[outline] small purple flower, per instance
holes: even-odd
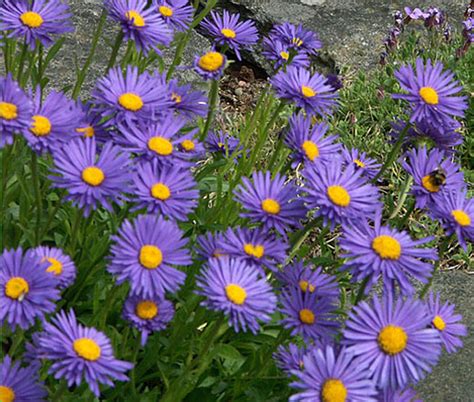
[[[367,369],[372,380],[382,389],[388,388],[394,390],[404,387],[410,383],[419,381],[438,361],[441,351],[440,338],[436,330],[427,328],[431,320],[422,301],[410,299],[404,300],[400,297],[395,301],[389,292],[382,300],[375,296],[370,304],[364,301],[355,307],[351,313],[346,323],[346,328],[343,332],[344,342],[359,360],[359,364],[367,365]]]
[[[296,67],[308,68],[310,64],[310,60],[308,54],[304,52],[297,52],[295,49],[284,43],[278,38],[273,35],[264,38],[262,45],[263,49],[262,55],[267,59],[274,62],[274,67],[277,71],[280,67],[290,65]]]
[[[220,130],[217,132],[210,132],[207,137],[205,144],[207,149],[212,152],[220,153],[227,157],[233,153],[240,148],[240,142],[238,138],[234,137],[229,134]]]
[[[204,92],[200,91],[193,91],[191,84],[179,85],[177,80],[173,79],[167,83],[171,95],[170,96],[173,103],[171,108],[177,112],[182,116],[190,120],[198,116],[205,117],[207,112],[208,101]]]
[[[380,170],[382,165],[375,159],[368,157],[366,153],[354,148],[353,149],[349,149],[343,146],[341,155],[342,159],[344,165],[352,165],[356,171],[358,170],[362,171],[362,176],[363,176],[370,180],[374,179]]]
[[[164,330],[173,318],[174,314],[174,308],[172,303],[165,299],[156,297],[146,298],[131,294],[124,303],[123,314],[124,319],[128,321],[141,332],[141,345],[145,346],[149,334],[155,332]]]
[[[419,19],[424,20],[429,17],[430,14],[428,13],[423,12],[421,9],[417,8],[412,9],[409,7],[405,7],[404,10],[408,18],[413,20],[417,20]]]
[[[193,130],[187,134],[185,134],[179,138],[178,147],[177,157],[180,161],[183,160],[183,164],[186,165],[186,162],[191,165],[194,165],[194,161],[202,159],[205,155],[206,151],[203,143],[196,139],[197,130]]]
[[[0,148],[13,143],[13,135],[27,130],[30,124],[33,112],[33,103],[20,87],[17,82],[13,80],[12,75],[9,74],[5,77],[0,77]]]
[[[226,66],[227,60],[224,54],[214,50],[210,50],[204,54],[196,56],[194,62],[194,69],[196,73],[200,75],[202,79],[207,80],[218,80],[223,74]]]
[[[322,43],[315,32],[305,29],[301,24],[296,26],[287,22],[274,26],[270,33],[270,35],[278,38],[285,44],[294,49],[312,54],[316,54],[318,50],[322,47]]]
[[[79,123],[75,130],[76,134],[81,138],[89,138],[94,137],[96,140],[96,142],[101,144],[111,139],[110,134],[106,130],[102,115],[94,111],[92,103],[84,103],[78,100],[77,105],[78,110],[82,111]]]
[[[225,10],[223,10],[221,17],[216,11],[211,11],[210,17],[205,19],[201,24],[202,27],[208,34],[214,38],[215,43],[222,46],[226,45],[234,51],[238,60],[242,60],[239,51],[241,47],[247,48],[258,41],[258,32],[253,21],[248,20],[240,21],[240,14],[232,14]]]
[[[249,330],[255,334],[261,329],[259,321],[265,323],[271,321],[271,314],[276,310],[276,297],[273,293],[271,287],[264,278],[260,277],[258,271],[247,265],[244,261],[230,258],[211,258],[196,279],[197,285],[200,289],[197,293],[206,297],[202,305],[211,310],[223,312],[229,319],[229,323],[236,332]]]
[[[175,29],[179,31],[184,31],[188,29],[193,19],[194,9],[190,4],[188,0],[153,0],[153,6],[158,12],[160,16],[165,22],[171,28]]]
[[[205,234],[197,237],[197,246],[195,251],[200,259],[206,261],[211,258],[218,258],[222,257],[226,255],[220,247],[220,246],[224,240],[224,237],[222,233],[218,233],[214,234],[208,232]]]
[[[70,141],[54,154],[55,168],[51,171],[55,174],[49,178],[53,181],[53,187],[68,189],[68,194],[65,199],[84,210],[86,216],[100,205],[110,211],[112,211],[112,201],[120,205],[124,197],[123,192],[127,192],[130,180],[129,169],[129,155],[110,142],[105,144],[98,155],[94,138],[87,138]]]
[[[17,326],[23,329],[27,329],[34,325],[36,318],[43,319],[45,314],[55,311],[55,303],[60,297],[59,291],[56,288],[58,280],[46,272],[47,263],[42,263],[30,253],[23,254],[23,250],[19,248],[15,250],[4,250],[0,258],[0,325],[8,323],[13,332]]]
[[[113,354],[112,344],[105,334],[91,327],[85,327],[77,322],[74,311],[70,310],[69,315],[62,311],[55,316],[50,323],[45,323],[43,331],[37,334],[32,351],[38,359],[45,359],[52,362],[48,372],[57,379],[64,378],[67,382],[69,387],[73,385],[80,386],[84,379],[92,391],[98,398],[100,394],[99,383],[113,386],[113,380],[128,381],[128,377],[123,373],[133,368],[133,364],[128,362],[116,359]]]
[[[279,172],[272,180],[271,174],[268,170],[267,172],[254,172],[252,175],[252,183],[248,177],[242,178],[243,183],[236,188],[235,195],[235,199],[248,211],[241,214],[242,217],[248,217],[254,222],[263,224],[264,230],[269,230],[273,228],[278,232],[283,235],[293,227],[301,227],[300,220],[306,216],[307,211],[302,200],[298,198],[298,188],[291,182],[285,184],[286,176],[280,176]]]
[[[8,37],[13,37],[24,40],[27,45],[33,50],[36,48],[36,42],[39,41],[45,46],[50,46],[54,41],[52,36],[74,31],[73,27],[70,20],[72,16],[69,10],[68,5],[59,0],[39,0],[33,1],[31,6],[29,0],[4,0],[0,8],[0,31],[11,31]]]
[[[165,292],[176,292],[184,282],[186,274],[172,266],[184,266],[192,264],[188,249],[183,248],[187,245],[187,239],[183,238],[183,233],[176,224],[163,218],[150,215],[140,215],[133,221],[126,220],[120,228],[118,234],[112,237],[114,243],[111,249],[111,258],[107,270],[117,278],[117,283],[121,284],[126,280],[130,281],[131,291],[144,297],[164,297]]]
[[[286,347],[282,345],[278,346],[277,351],[273,355],[273,359],[275,360],[276,366],[282,370],[286,374],[291,377],[294,371],[301,370],[304,368],[303,358],[308,352],[306,347],[299,347],[295,344],[291,343]]]
[[[337,95],[334,91],[334,88],[327,84],[327,79],[322,75],[316,72],[313,76],[307,69],[289,66],[286,71],[280,71],[270,80],[276,92],[278,97],[284,99],[294,102],[297,106],[303,108],[307,114],[324,116],[332,113],[332,110],[336,104],[336,99]]]
[[[0,364],[0,400],[3,402],[11,402],[16,401],[20,402],[25,401],[32,401],[39,402],[46,401],[48,394],[43,382],[39,380],[38,365],[30,365],[27,367],[21,367],[18,361],[13,363],[9,355],[5,355],[3,360]]]

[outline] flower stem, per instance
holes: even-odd
[[[413,182],[413,178],[410,174],[406,179],[401,190],[400,195],[397,206],[396,207],[390,215],[389,220],[393,219],[394,218],[398,215],[406,200],[410,189]]]
[[[27,54],[28,46],[25,39],[25,41],[22,45],[21,51],[18,68],[17,75],[17,80],[20,84],[21,82],[22,76],[25,59]]]
[[[354,305],[356,305],[364,298],[365,294],[365,290],[367,286],[369,279],[369,277],[366,277],[361,283],[358,290],[356,298],[354,302]]]
[[[39,245],[40,240],[39,235],[41,221],[42,203],[40,185],[40,181],[38,171],[38,160],[37,153],[33,152],[31,163],[31,173],[36,202],[36,215],[35,238],[35,244]]]
[[[116,37],[116,39],[114,44],[112,48],[112,52],[109,61],[107,65],[107,71],[113,67],[115,63],[118,53],[119,50],[123,40],[124,34],[122,30],[120,30]]]
[[[209,102],[209,107],[206,122],[200,136],[200,140],[203,141],[206,139],[208,132],[215,115],[217,99],[218,96],[219,82],[218,80],[213,80],[211,84]]]

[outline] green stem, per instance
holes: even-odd
[[[422,289],[420,293],[420,299],[423,299],[432,285],[435,276],[439,269],[440,265],[445,253],[447,250],[452,236],[449,236],[444,238],[440,245],[438,259],[435,264],[433,271],[433,272],[427,283]]]
[[[23,341],[24,337],[24,331],[20,329],[17,329],[13,335],[13,343],[8,353],[12,359],[14,356],[16,351]]]
[[[320,224],[322,223],[322,219],[315,219],[308,222],[303,229],[300,230],[294,240],[290,241],[293,245],[288,255],[287,263],[290,263],[297,253],[301,246],[309,235],[312,230]],[[323,228],[320,236],[324,236],[326,232]]]
[[[17,80],[20,84],[21,82],[22,75],[23,69],[23,67],[25,60],[28,48],[28,46],[25,40],[22,46],[19,62],[17,76]]]
[[[283,135],[279,135],[279,137],[277,141],[277,144],[274,151],[268,166],[268,170],[272,171],[274,165],[281,152],[282,148],[283,150],[284,137]]]
[[[214,117],[215,113],[216,106],[218,94],[219,84],[219,80],[213,80],[211,84],[210,93],[209,107],[206,122],[200,136],[200,141],[204,141],[207,136],[210,127]]]
[[[40,181],[38,171],[38,160],[37,153],[33,152],[31,163],[31,170],[33,186],[35,195],[36,203],[36,216],[35,239],[35,244],[38,245],[40,241],[39,234],[41,223],[42,202],[40,186]]]
[[[355,301],[354,300],[354,305],[356,305],[364,298],[365,294],[365,290],[369,280],[369,277],[366,277],[361,283],[359,287]]]
[[[107,65],[107,71],[113,67],[115,63],[118,53],[119,50],[123,40],[124,34],[122,30],[120,30],[116,37],[115,43],[114,44],[112,48],[112,52],[109,61]]]
[[[0,198],[1,210],[1,216],[2,218],[1,223],[2,227],[1,246],[2,251],[5,247],[5,241],[6,235],[5,224],[6,218],[5,220],[6,203],[7,199],[6,195],[8,180],[8,168],[10,163],[10,159],[13,152],[13,144],[5,147],[2,151],[2,182]]]
[[[135,346],[133,352],[132,361],[134,365],[132,370],[131,373],[131,379],[132,393],[134,398],[136,399],[137,395],[136,384],[136,369],[138,353],[140,349],[141,345],[141,337],[140,333],[139,333],[136,340]]]
[[[191,30],[188,30],[186,33],[182,34],[177,46],[176,49],[175,55],[171,64],[168,70],[166,77],[167,80],[170,80],[176,68],[180,63],[182,58],[183,53],[190,38],[191,34]]]
[[[401,190],[400,195],[397,206],[393,211],[390,216],[389,219],[390,220],[394,218],[398,215],[406,200],[410,189],[413,182],[413,178],[410,174],[406,179]]]
[[[71,233],[71,242],[70,251],[71,255],[75,255],[75,248],[78,236],[79,229],[82,216],[82,209],[77,208],[79,209],[76,209],[76,214],[75,219],[72,226]]]
[[[68,388],[67,383],[65,380],[62,380],[59,387],[51,398],[51,402],[57,402],[61,401],[62,397],[64,393]]]

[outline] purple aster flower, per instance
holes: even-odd
[[[278,346],[277,351],[273,355],[276,365],[279,368],[289,376],[292,376],[293,372],[298,370],[302,370],[304,366],[303,358],[308,352],[306,347],[299,347],[295,344],[291,343],[286,347],[282,345]]]
[[[241,216],[250,218],[253,222],[262,223],[265,230],[269,230],[273,228],[283,235],[293,227],[301,227],[300,220],[305,218],[307,211],[302,200],[298,198],[298,188],[291,182],[285,184],[286,176],[281,176],[278,172],[273,180],[271,174],[268,170],[267,172],[254,172],[252,175],[252,183],[248,177],[242,178],[243,183],[237,187],[235,194],[235,198],[248,212],[241,213]]]
[[[384,389],[379,391],[377,398],[377,402],[424,402],[419,398],[418,398],[416,393],[413,389],[409,388],[398,390]]]
[[[123,315],[124,319],[128,321],[141,332],[141,343],[143,347],[146,344],[148,336],[151,333],[164,330],[173,318],[174,314],[174,308],[172,303],[165,299],[162,299],[155,296],[150,298],[145,298],[131,294],[124,303]]]
[[[340,293],[339,285],[335,276],[323,273],[321,267],[314,268],[314,265],[306,265],[301,261],[297,261],[284,267],[283,271],[278,273],[277,277],[284,287],[293,288],[297,289],[303,293],[307,292],[316,294],[317,297],[332,301],[338,304]]]
[[[73,101],[69,99],[62,93],[51,91],[43,102],[41,99],[41,91],[38,86],[34,99],[34,107],[32,119],[28,128],[23,130],[23,134],[29,145],[35,152],[40,153],[47,151],[52,153],[62,148],[64,144],[74,138],[73,134],[76,128],[80,125],[81,112]]]
[[[289,385],[301,391],[289,398],[289,401],[300,401],[313,402],[317,401],[330,402],[342,401],[361,402],[376,402],[375,396],[376,394],[375,385],[367,376],[367,368],[354,359],[354,355],[343,348],[337,352],[332,346],[315,349],[307,353],[303,358],[304,369],[293,370],[293,373],[298,379]]]
[[[410,151],[405,154],[406,159],[401,161],[403,167],[413,178],[414,183],[411,192],[416,198],[416,205],[418,208],[431,207],[431,205],[438,203],[439,196],[451,192],[457,192],[465,187],[464,178],[463,174],[460,170],[460,166],[452,162],[445,156],[444,152],[436,148],[429,151],[424,146]]]
[[[9,74],[5,77],[0,77],[0,148],[13,143],[13,135],[28,129],[33,113],[33,104],[29,98],[20,87],[17,82],[13,80],[12,75]]]
[[[285,44],[292,48],[309,53],[316,54],[318,50],[322,47],[322,43],[315,32],[305,29],[301,24],[296,26],[287,22],[274,26],[270,33],[270,35],[278,38]]]
[[[399,286],[403,294],[412,294],[415,290],[409,279],[414,279],[426,284],[433,273],[433,265],[422,260],[438,260],[436,249],[417,247],[434,240],[434,236],[416,240],[412,240],[406,231],[400,232],[388,226],[381,226],[381,210],[376,213],[373,228],[366,222],[359,221],[358,225],[343,225],[343,235],[340,241],[340,247],[345,251],[344,258],[351,258],[340,268],[351,272],[353,282],[360,282],[366,279],[368,280],[365,291],[366,295],[375,283],[381,278],[387,291],[392,291],[395,287],[395,283]]]
[[[466,197],[466,189],[449,193],[445,193],[440,197],[431,206],[430,214],[436,219],[440,219],[443,226],[448,236],[456,234],[459,242],[465,251],[467,251],[466,241],[474,242],[474,199]]]
[[[78,109],[82,111],[79,123],[75,130],[75,131],[80,138],[89,138],[94,137],[97,143],[103,143],[111,139],[110,134],[106,131],[105,126],[102,115],[100,113],[96,113],[93,109],[93,104],[89,103],[83,103],[78,100],[77,105]]]
[[[113,380],[128,381],[128,377],[124,373],[133,368],[133,364],[128,362],[116,359],[113,354],[112,344],[105,334],[91,327],[85,327],[77,322],[74,311],[70,310],[69,315],[62,311],[55,316],[50,323],[45,323],[43,331],[39,333],[34,340],[36,345],[32,348],[38,359],[46,359],[52,362],[48,372],[57,379],[63,378],[67,381],[69,388],[73,385],[80,386],[84,379],[92,391],[98,398],[100,394],[99,383],[114,387]]]
[[[201,260],[205,260],[206,261],[211,258],[219,258],[225,255],[223,251],[220,247],[223,241],[224,241],[224,237],[222,233],[218,233],[214,234],[208,232],[205,234],[197,237],[197,243],[196,252]]]
[[[293,158],[295,159],[294,168],[299,163],[305,163],[309,164],[319,162],[323,163],[338,157],[338,153],[342,145],[335,143],[339,136],[335,135],[325,136],[329,126],[325,123],[317,123],[311,129],[311,118],[305,116],[301,113],[292,115],[289,121],[289,129],[285,137],[285,142],[289,148],[293,151]]]
[[[437,329],[447,353],[454,353],[464,346],[460,337],[467,336],[467,330],[466,326],[460,323],[462,316],[454,312],[455,305],[449,302],[447,302],[442,305],[440,301],[440,296],[438,292],[435,296],[431,291],[427,303],[427,307],[429,315],[431,319],[431,327]]]
[[[417,58],[415,71],[411,65],[404,66],[394,73],[402,89],[408,92],[408,94],[393,94],[394,99],[402,99],[409,102],[413,112],[409,122],[418,122],[422,120],[426,120],[436,124],[444,124],[448,121],[452,120],[451,116],[464,117],[464,112],[467,108],[466,96],[454,96],[463,89],[454,78],[454,74],[448,70],[442,72],[444,67],[442,63],[438,62],[433,66],[429,59],[425,66],[421,58]]]
[[[140,215],[133,221],[126,220],[119,229],[118,235],[112,237],[114,244],[111,249],[112,254],[108,270],[112,274],[117,276],[117,283],[121,284],[126,280],[130,280],[131,291],[144,297],[164,297],[165,292],[176,292],[183,283],[186,277],[185,273],[174,268],[173,265],[184,266],[192,264],[188,249],[183,248],[187,245],[187,239],[183,237],[183,233],[173,221],[167,221],[163,218],[150,215]]]
[[[208,101],[204,92],[200,91],[193,91],[191,84],[179,85],[177,80],[170,80],[167,85],[171,94],[171,99],[173,103],[171,107],[182,116],[190,120],[198,116],[205,117],[207,113]]]
[[[332,113],[332,110],[336,104],[336,99],[337,95],[332,87],[326,83],[326,78],[322,75],[316,72],[313,76],[307,69],[290,66],[286,71],[280,71],[271,79],[271,83],[275,89],[278,97],[284,99],[292,101],[299,107],[303,108],[307,114],[324,116]]]
[[[224,257],[222,258],[211,258],[203,270],[196,278],[197,285],[200,289],[197,293],[206,297],[202,305],[211,310],[223,312],[229,319],[229,323],[236,332],[249,330],[255,334],[260,330],[259,321],[266,323],[271,320],[271,314],[276,310],[276,297],[273,293],[271,287],[264,278],[260,278],[259,272],[241,260]]]
[[[36,317],[43,319],[45,314],[55,311],[55,303],[60,297],[59,291],[56,288],[58,279],[46,272],[47,263],[42,263],[28,252],[23,255],[23,250],[19,248],[15,250],[4,250],[0,258],[0,325],[4,325],[6,321],[14,332],[17,326],[23,329],[27,329],[34,325]]]
[[[177,155],[180,160],[185,160],[192,164],[194,164],[191,162],[201,159],[205,156],[205,149],[203,144],[195,138],[199,130],[194,130],[189,133],[184,135],[179,138]]]
[[[293,288],[287,288],[282,291],[280,300],[282,305],[281,313],[285,316],[281,322],[284,328],[291,329],[291,336],[301,335],[306,342],[312,341],[317,343],[320,342],[330,342],[338,330],[340,325],[336,320],[335,311],[337,307],[333,300],[325,298],[320,298],[316,293],[306,292],[302,293],[299,289]]]
[[[188,0],[153,0],[153,7],[158,11],[160,16],[170,27],[179,31],[184,31],[188,29],[193,19],[194,9],[190,4]]]
[[[70,20],[71,16],[68,5],[59,0],[37,0],[30,3],[28,0],[4,0],[0,8],[0,31],[11,31],[8,37],[22,38],[29,47],[33,50],[35,49],[37,40],[45,46],[49,46],[54,42],[52,35],[59,34],[63,34],[74,30]]]
[[[58,289],[64,289],[70,286],[74,281],[76,277],[76,268],[74,263],[71,258],[58,248],[44,246],[40,246],[33,249],[29,250],[39,261],[41,263],[47,262],[46,267],[46,271],[57,278],[58,282]]]
[[[123,192],[127,192],[130,180],[129,169],[129,155],[119,147],[107,142],[98,155],[94,138],[87,138],[70,141],[54,154],[55,168],[51,171],[56,175],[50,176],[54,187],[68,189],[68,194],[65,199],[84,210],[84,215],[88,215],[92,209],[96,209],[99,204],[112,212],[111,201],[120,205],[124,197]]]
[[[310,64],[310,60],[308,54],[304,52],[298,52],[292,47],[284,43],[274,36],[265,37],[262,43],[263,49],[262,55],[267,59],[274,62],[274,67],[277,71],[280,67],[290,65],[296,67],[308,68]]]
[[[0,365],[0,400],[3,402],[11,402],[16,401],[20,402],[25,401],[33,401],[37,402],[46,401],[47,396],[48,394],[43,383],[39,379],[39,374],[37,369],[37,365],[30,365],[24,368],[20,366],[20,362],[13,363],[10,356],[6,355]]]
[[[218,52],[214,50],[211,50],[202,55],[196,55],[194,63],[194,69],[196,73],[200,75],[202,79],[207,80],[218,80],[223,74],[226,66],[227,60],[224,54]]]
[[[215,152],[220,153],[227,157],[235,152],[236,150],[241,148],[239,139],[229,134],[220,130],[217,132],[210,132],[207,137],[205,143],[206,148],[211,152]]]
[[[330,224],[332,230],[336,226],[334,225],[343,223],[347,224],[356,222],[364,217],[372,217],[380,205],[379,198],[379,194],[377,188],[370,184],[368,184],[366,179],[362,177],[362,170],[356,169],[353,165],[349,165],[343,168],[340,161],[334,161],[323,165],[319,165],[317,169],[313,168],[306,168],[303,173],[306,180],[306,185],[305,189],[308,194],[306,200],[309,208],[317,208],[315,214],[322,217],[325,225]]]
[[[287,243],[268,233],[263,228],[250,229],[237,227],[236,229],[229,228],[224,234],[223,240],[218,244],[218,248],[222,250],[222,253],[231,257],[238,259],[242,259],[248,266],[258,268],[260,272],[265,275],[264,267],[274,272],[278,271],[278,264],[282,264],[286,257],[286,252],[289,247]]]
[[[204,30],[211,36],[214,38],[215,43],[223,46],[226,45],[234,51],[238,60],[242,60],[239,51],[241,47],[247,48],[258,41],[258,31],[253,21],[248,20],[240,21],[240,14],[232,14],[225,10],[224,9],[221,17],[216,11],[211,11],[209,18],[205,18],[201,25]]]
[[[419,8],[416,8],[412,9],[409,7],[405,7],[404,10],[408,18],[414,20],[422,19],[423,20],[428,17],[429,17],[429,14],[424,12]]]
[[[106,76],[100,79],[97,83],[92,95],[93,101],[96,105],[96,111],[101,114],[103,118],[113,119],[108,123],[114,125],[122,123],[130,124],[137,121],[146,121],[155,120],[168,111],[172,104],[172,100],[168,96],[167,88],[155,77],[151,76],[146,72],[140,74],[137,67],[128,66],[125,76],[119,67],[109,70]]]
[[[135,43],[137,48],[141,50],[146,54],[151,50],[155,50],[159,55],[161,52],[158,46],[168,46],[171,42],[173,38],[173,33],[154,8],[147,8],[147,0],[106,0],[105,5],[110,15],[113,19],[121,24],[125,41],[131,40]]]
[[[366,302],[362,302],[353,309],[346,324],[346,328],[343,332],[344,341],[359,359],[359,363],[366,365],[372,379],[381,389],[388,388],[393,390],[405,387],[409,383],[418,381],[424,377],[425,373],[431,371],[431,366],[436,364],[441,352],[440,338],[436,330],[427,328],[431,320],[422,301],[409,299],[404,300],[400,297],[394,302],[391,294],[387,293],[383,299],[375,297],[370,304]]]
[[[158,214],[170,219],[182,221],[186,220],[189,213],[192,212],[197,205],[197,200],[199,196],[199,192],[196,188],[196,184],[190,171],[179,166],[175,166],[169,165],[159,166],[158,161],[155,160],[151,162],[146,162],[139,165],[133,178],[133,184],[131,193],[135,195],[138,206],[134,209],[139,209],[146,208],[148,214]]]
[[[375,159],[368,157],[366,153],[354,148],[353,149],[349,149],[343,146],[341,155],[342,159],[344,165],[352,165],[356,171],[358,170],[362,171],[362,176],[370,180],[375,178],[379,171],[382,165]]]

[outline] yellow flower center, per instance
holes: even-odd
[[[11,277],[7,282],[5,286],[5,294],[12,299],[22,301],[24,296],[29,292],[29,286],[27,281],[21,277]]]
[[[146,25],[145,22],[144,18],[138,12],[134,10],[128,10],[125,15],[128,20],[132,22],[135,27],[143,27]]]
[[[398,260],[401,255],[401,246],[398,240],[388,235],[381,235],[376,237],[375,237],[372,243],[372,248],[381,258],[385,259]]]
[[[354,161],[353,161],[358,167],[363,168],[367,165],[359,159],[354,159]]]
[[[438,94],[434,88],[430,87],[423,87],[419,90],[419,94],[424,101],[428,104],[432,105],[436,105],[439,103],[439,99]]]
[[[3,402],[13,402],[15,399],[15,393],[11,387],[0,385],[0,401]]]
[[[157,154],[159,155],[166,156],[170,155],[173,151],[173,146],[171,142],[166,138],[158,136],[157,136],[150,138],[148,141],[148,148],[153,151]]]
[[[298,47],[299,47],[303,44],[303,40],[300,40],[302,39],[295,37],[297,38],[293,38],[292,41],[292,43],[296,45]]]
[[[301,87],[301,91],[304,97],[308,98],[312,98],[312,97],[316,96],[317,93],[310,87],[304,85]]]
[[[266,198],[268,199],[263,200],[261,204],[263,210],[268,213],[274,215],[278,214],[279,213],[281,209],[280,204],[275,200],[270,198]]]
[[[182,101],[182,97],[179,95],[173,92],[171,96],[171,99],[177,104],[181,103]]]
[[[285,60],[288,60],[289,58],[289,53],[284,51],[281,51],[280,54],[281,58]]]
[[[181,142],[181,145],[184,150],[190,152],[188,151],[193,151],[195,149],[195,145],[193,141],[191,140],[183,140],[185,141]]]
[[[255,245],[255,246],[249,243],[248,243],[244,245],[244,250],[247,255],[255,257],[259,259],[260,258],[264,255],[264,246],[262,245]]]
[[[221,31],[222,34],[227,38],[228,38],[232,39],[236,37],[236,34],[234,30],[227,28],[223,28]]]
[[[429,175],[427,175],[422,178],[422,184],[425,189],[430,192],[438,192],[440,188],[440,186],[433,182],[433,180],[431,176]]]
[[[166,6],[160,6],[159,8],[159,12],[165,17],[171,17],[173,15],[173,11],[170,7]]]
[[[198,64],[203,70],[210,71],[215,71],[222,67],[222,66],[224,62],[224,57],[221,53],[217,52],[211,51],[202,56],[199,60]]]
[[[55,276],[59,276],[62,273],[63,269],[63,265],[59,260],[49,257],[51,258],[47,258],[47,261],[51,264],[46,270],[46,272],[52,272]]]
[[[299,316],[300,320],[302,323],[310,325],[314,323],[315,321],[315,316],[313,312],[311,310],[307,309],[303,309],[299,311]]]
[[[14,104],[6,102],[0,102],[0,118],[7,120],[12,120],[16,118],[17,118],[17,106]]]
[[[40,14],[37,13],[32,11],[27,11],[20,16],[20,19],[23,24],[31,28],[37,28],[41,26],[42,25],[44,21]]]
[[[93,137],[95,135],[95,131],[93,127],[91,126],[86,126],[88,127],[77,128],[75,132],[82,133],[84,137],[89,138]]]
[[[82,177],[83,181],[90,185],[94,187],[98,186],[104,181],[105,177],[104,173],[100,168],[93,166],[92,166],[85,168],[82,172]]]
[[[329,379],[325,381],[321,391],[321,396],[322,402],[345,402],[347,397],[347,390],[342,381],[335,379]]]
[[[398,326],[390,325],[386,325],[380,332],[378,336],[378,342],[381,349],[387,354],[391,355],[395,355],[401,352],[406,348],[408,337],[404,329]]]
[[[309,290],[310,293],[313,293],[315,290],[315,286],[309,283],[309,282],[305,280],[301,280],[299,281],[299,285],[300,289],[304,292],[306,292]]]
[[[346,207],[350,204],[351,197],[345,188],[341,186],[337,185],[332,185],[334,186],[329,186],[327,190],[327,194],[331,202],[337,206]]]
[[[437,315],[436,315],[432,321],[432,323],[437,330],[442,331],[445,329],[446,325],[445,321],[443,320],[441,316]]]
[[[158,313],[158,307],[155,302],[154,302],[150,300],[146,300],[139,302],[136,306],[136,315],[140,318],[146,320],[150,320],[154,318]]]
[[[457,223],[461,226],[470,226],[471,224],[471,219],[469,215],[462,210],[452,210],[451,214]]]
[[[227,297],[231,302],[237,305],[243,305],[247,297],[247,292],[241,286],[232,283],[226,286],[225,289]]]
[[[302,145],[302,148],[306,155],[309,160],[314,161],[319,155],[319,149],[317,145],[312,141],[307,140],[309,141],[304,141]]]
[[[168,186],[162,183],[157,183],[152,186],[151,193],[154,198],[161,200],[166,200],[170,198],[171,194],[170,190]]]
[[[46,136],[50,134],[52,126],[50,121],[47,117],[39,115],[34,115],[32,119],[32,124],[30,128],[30,130],[34,135],[39,137],[42,136]]]
[[[143,105],[144,105],[143,101],[139,95],[132,93],[124,93],[119,97],[118,102],[122,107],[130,111],[136,112],[142,109]]]
[[[145,245],[140,248],[139,260],[142,266],[148,269],[155,269],[161,264],[163,260],[163,256],[161,250],[157,247],[153,245]]]
[[[95,361],[99,359],[101,355],[101,349],[99,345],[92,339],[88,338],[78,338],[73,343],[73,348],[77,355],[83,359],[91,361]]]

